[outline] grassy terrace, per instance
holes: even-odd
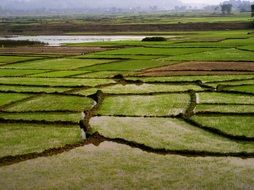
[[[206,93],[198,93],[198,103],[203,104],[201,103],[214,104],[254,104],[254,100],[251,95],[243,95],[235,94],[217,93],[210,93],[204,92]]]
[[[93,104],[93,100],[90,99],[86,97],[77,97],[58,95],[41,95],[43,96],[39,96],[27,101],[25,101],[17,105],[14,105],[4,110],[9,111],[21,112],[28,111],[58,111],[56,110],[63,111],[82,111],[85,109],[89,109],[91,108]]]
[[[136,94],[148,93],[170,92],[177,92],[175,91],[183,92],[191,90],[201,91],[203,90],[200,86],[194,85],[188,84],[190,85],[184,85],[156,84],[145,84],[139,85],[133,84],[125,85],[117,84],[117,85],[101,88],[101,89],[104,93],[115,94],[127,94],[131,93]]]
[[[25,76],[33,74],[38,74],[43,73],[48,71],[46,70],[47,71],[41,70],[26,70],[24,69],[20,70],[16,69],[18,70],[10,69],[1,69],[0,72],[0,77],[12,77]]]
[[[228,91],[234,91],[241,92],[254,93],[254,85],[245,85],[243,86],[236,86],[226,87],[225,90]]]
[[[110,62],[110,60],[88,60],[72,59],[65,58],[61,59],[51,59],[36,61],[27,62],[16,64],[7,65],[2,68],[6,68],[21,69],[19,68],[26,69],[38,69],[38,68],[46,70],[66,70],[75,69],[79,68],[93,65],[98,64]]]
[[[138,71],[144,69],[145,69],[162,66],[165,65],[172,63],[172,64],[176,62],[165,62],[152,59],[150,60],[132,60],[120,61],[109,64],[105,64],[97,65],[85,68],[83,68],[83,70],[90,71]]]
[[[161,155],[153,154],[137,149],[115,143],[104,142],[98,147],[92,145],[76,149],[56,156],[45,158],[40,158],[1,168],[0,179],[3,188],[8,188],[10,184],[19,185],[19,189],[28,189],[32,186],[36,189],[42,189],[43,186],[48,189],[63,188],[71,184],[74,189],[82,189],[84,186],[89,189],[93,189],[108,188],[113,189],[117,188],[124,189],[154,189],[158,187],[171,187],[175,189],[193,188],[193,182],[199,182],[197,186],[204,188],[216,189],[219,183],[221,188],[228,189],[228,188],[239,189],[244,186],[251,187],[254,185],[252,175],[254,170],[251,158],[244,161],[240,158],[200,158],[186,157],[174,155]],[[78,178],[70,177],[74,175],[83,177]],[[202,172],[202,175],[197,175],[197,172]],[[13,178],[17,179],[14,182]],[[30,171],[25,173],[23,171]]]
[[[221,31],[169,33],[168,41],[158,42],[122,41],[73,44],[68,46],[102,46],[115,47],[111,50],[78,56],[44,57],[18,55],[14,56],[0,55],[0,189],[69,189],[71,184],[73,189],[152,189],[217,189],[252,189],[254,185],[253,179],[254,131],[253,115],[254,111],[253,87],[254,83],[254,56],[253,35],[247,31]],[[89,111],[85,118],[90,127],[89,133],[98,135],[83,142],[80,135],[79,122],[83,110]],[[180,22],[192,21],[199,22],[206,20],[210,22],[225,21],[248,21],[247,17],[214,17],[194,18],[190,16]],[[177,22],[180,20],[162,17],[161,22]],[[145,22],[154,23],[154,18],[145,17]],[[189,75],[187,68],[191,68],[194,72]],[[132,22],[123,17],[125,23]],[[115,23],[122,23],[116,18]],[[225,69],[221,66],[229,64]],[[99,90],[103,92],[95,94]]]
[[[251,137],[254,137],[253,128],[254,123],[253,118],[252,116],[226,116],[212,115],[207,116],[201,115],[203,116],[194,116],[192,119],[203,125],[218,129],[230,134],[235,135]]]
[[[40,59],[40,57],[36,57],[30,56],[31,57],[17,56],[5,56],[1,55],[0,58],[0,65],[4,65],[6,64],[18,62],[22,62],[31,60]]]
[[[10,103],[15,102],[19,100],[21,100],[26,98],[30,95],[22,94],[18,94],[8,93],[4,93],[6,94],[1,94],[0,99],[0,106],[2,106]]]
[[[157,149],[162,148],[173,150],[196,150],[203,151],[226,152],[236,152],[244,150],[247,151],[253,151],[253,147],[254,143],[234,143],[228,140],[221,138],[215,136],[196,128],[189,125],[180,120],[175,119],[155,118],[135,118],[101,117],[96,117],[91,120],[91,124],[95,131],[97,131],[107,137],[114,138],[122,138],[127,140],[132,141],[152,147]],[[242,131],[248,131],[248,127],[241,129],[238,130]]]
[[[67,144],[75,143],[79,142],[79,129],[75,126],[62,127],[58,125],[45,125],[27,124],[17,123],[15,124],[0,124],[0,134],[1,138],[0,143],[0,150],[1,156],[16,155],[20,155],[28,153],[36,152],[40,152],[46,149],[61,146]]]
[[[22,92],[27,93],[25,92],[36,93],[45,93],[64,92],[71,89],[70,87],[39,87],[29,86],[25,86],[5,85],[1,85],[1,92]]]
[[[130,75],[135,74],[135,71],[94,71],[96,72],[91,71],[89,72],[88,73],[74,76],[72,77],[79,78],[111,78],[118,74],[122,74],[122,75],[126,76]]]
[[[136,80],[138,79],[143,81],[144,82],[187,82],[185,81],[190,82],[200,80],[203,82],[207,83],[208,82],[219,82],[215,84],[220,84],[220,82],[226,83],[223,81],[231,81],[228,83],[235,83],[230,80],[236,80],[236,83],[242,83],[237,80],[253,79],[254,77],[253,73],[249,75],[221,75],[203,76],[185,76],[159,77],[126,77],[131,80]]]
[[[210,48],[188,48],[184,49],[180,48],[156,48],[140,47],[137,47],[133,48],[126,48],[119,50],[108,51],[96,53],[92,55],[96,55],[100,56],[105,55],[105,56],[112,55],[133,55],[137,55],[144,56],[142,55],[151,56],[149,55],[156,56],[165,56],[180,55],[193,53],[206,51],[213,50]]]
[[[236,49],[232,48],[228,48],[230,49],[215,50],[192,54],[177,56],[170,57],[162,59],[162,60],[167,61],[177,61],[181,60],[186,61],[254,61],[253,54],[253,52],[250,52]]]
[[[101,107],[98,112],[99,114],[104,115],[116,115],[139,116],[161,116],[176,115],[184,112],[187,108],[190,98],[188,94],[165,94],[167,95],[137,96],[114,96],[106,97]]]
[[[0,84],[8,85],[12,85],[23,86],[21,85],[28,86],[41,86],[48,87],[46,86],[55,87],[64,87],[89,86],[94,86],[106,84],[110,83],[114,83],[114,81],[110,79],[85,79],[71,78],[72,79],[65,78],[56,78],[58,79],[50,78],[36,78],[38,77],[33,78],[29,77],[17,78],[10,77],[12,78],[6,77],[2,77],[4,78],[0,78]]]
[[[0,114],[0,118],[18,121],[22,120],[29,121],[47,121],[51,122],[60,121],[66,121],[76,123],[78,123],[81,114],[79,112],[75,113],[71,113],[53,112],[55,111],[49,112],[34,112],[32,111],[27,113],[17,112],[3,112]]]
[[[251,113],[249,112],[254,113],[254,105],[241,105],[237,104],[233,105],[225,105],[207,104],[200,104],[198,105],[197,105],[194,111],[197,113],[202,112],[214,112],[231,113]]]

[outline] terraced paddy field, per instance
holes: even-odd
[[[162,42],[150,42],[130,41],[78,44],[79,48],[90,46],[108,46],[111,50],[83,55],[50,56],[33,54],[28,57],[22,54],[16,55],[0,55],[0,189],[254,189],[254,62],[253,42],[254,34],[248,31],[210,32],[182,33],[177,38]],[[80,126],[87,130],[87,140],[81,138]]]

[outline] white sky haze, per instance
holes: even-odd
[[[218,3],[223,2],[223,0],[180,0],[184,3],[188,3],[201,4],[220,4]]]

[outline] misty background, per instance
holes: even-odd
[[[0,0],[0,16],[14,16],[37,15],[55,15],[59,14],[64,15],[74,14],[99,13],[112,13],[135,12],[152,12],[169,10],[170,11],[193,11],[198,10],[211,11],[218,10],[218,6],[224,3],[228,3],[232,4],[234,9],[238,11],[249,11],[252,1],[244,0],[245,1],[237,0],[230,0],[226,1],[220,0]]]

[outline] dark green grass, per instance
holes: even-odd
[[[227,86],[231,87],[229,86],[238,86],[242,85],[240,86],[245,85],[243,86],[248,85],[254,85],[254,79],[252,78],[249,80],[241,80],[231,81],[227,81],[221,82],[223,81],[219,82],[212,82],[208,84],[215,87],[223,86],[223,87]]]
[[[0,112],[0,118],[7,119],[16,120],[37,121],[53,121],[51,122],[58,121],[69,121],[78,123],[80,119],[81,115],[80,113],[64,113],[58,112],[42,113],[44,112],[36,113],[8,113]]]
[[[190,98],[189,94],[166,94],[162,95],[158,95],[144,96],[143,95],[137,96],[110,96],[105,99],[103,103],[98,112],[99,114],[106,115],[116,115],[139,116],[161,116],[176,115],[184,112],[187,108],[189,104]]]
[[[175,63],[175,62],[166,61],[148,60],[130,60],[128,61],[124,61],[112,63],[107,64],[97,65],[89,67],[84,68],[84,70],[89,71],[136,71],[140,70],[145,69],[167,65]]]
[[[25,61],[37,59],[41,58],[39,57],[34,57],[30,56],[32,57],[15,56],[6,56],[0,55],[0,65],[2,64],[11,63]]]
[[[78,78],[111,78],[115,76],[115,75],[119,75],[120,74],[124,76],[134,75],[137,72],[127,71],[97,71],[95,72],[89,72],[85,74],[73,76],[73,77]]]
[[[47,92],[45,93],[61,92],[59,93],[69,90],[71,90],[71,88],[67,87],[39,87],[23,86],[12,86],[4,85],[0,85],[0,91],[5,92],[11,91],[12,92],[24,92],[37,93],[42,92],[40,93]]]
[[[13,64],[4,66],[3,68],[7,68],[24,69],[39,69],[37,68],[48,70],[64,70],[75,69],[92,65],[110,62],[113,60],[104,60],[84,59],[76,59],[66,58],[62,58],[60,59],[51,59],[34,61],[30,62]]]
[[[49,72],[37,74],[31,75],[31,77],[40,77],[44,78],[42,77],[48,78],[46,77],[51,78],[58,78],[71,76],[76,75],[80,75],[86,73],[85,71],[51,71],[53,72]]]
[[[4,110],[11,111],[19,112],[30,111],[75,111],[80,112],[84,110],[85,109],[89,109],[91,108],[93,104],[93,100],[89,98],[85,97],[77,97],[61,95],[42,95],[28,101],[23,102],[16,105],[14,105]]]
[[[28,97],[30,96],[26,94],[7,93],[1,93],[0,96],[0,106],[2,106],[6,104],[8,104],[12,102],[18,101]]]
[[[202,92],[197,94],[198,99],[198,103],[219,104],[254,104],[254,101],[253,96],[249,95],[234,94],[220,93],[216,93]]]
[[[198,48],[205,47],[216,48],[220,48],[239,47],[244,47],[242,48],[243,50],[246,46],[248,51],[248,47],[252,47],[252,45],[254,42],[254,38],[248,38],[251,36],[247,36],[247,35],[243,37],[241,38],[243,39],[231,39],[225,36],[225,38],[218,39],[217,42],[215,39],[213,42],[211,38],[209,42],[209,36],[207,41],[201,41],[203,40],[201,36],[200,40],[199,38],[190,40],[190,42],[186,41],[181,41],[178,43],[173,44],[174,47],[193,47]]]
[[[250,93],[254,93],[254,85],[245,85],[243,86],[234,86],[223,88],[223,90],[230,91],[245,92]]]
[[[134,59],[135,60],[147,60],[159,58],[164,56],[160,55],[137,55],[133,54],[135,55],[127,54],[107,54],[105,51],[104,54],[89,54],[81,57],[88,59],[114,59],[115,61],[122,60]]]
[[[8,85],[12,84],[13,85],[33,85],[50,86],[54,87],[55,86],[62,86],[66,87],[77,86],[93,86],[111,83],[114,83],[114,81],[110,79],[88,79],[68,78],[38,78],[24,77],[20,78],[8,77],[1,77],[0,80],[0,84],[4,84]]]
[[[161,56],[178,55],[192,53],[198,52],[207,51],[211,50],[211,48],[150,48],[140,47],[136,47],[134,48],[125,48],[116,50],[101,52],[93,54],[96,55],[136,55],[153,55],[151,56],[157,55]]]
[[[133,80],[137,80],[137,79],[141,80],[145,82],[172,82],[177,81],[175,82],[188,81],[193,81],[202,80],[200,81],[205,82],[224,81],[235,80],[246,79],[250,79],[254,78],[254,75],[250,75],[252,74],[248,75],[217,75],[201,76],[197,75],[193,76],[177,76],[159,77],[127,77],[128,79]],[[233,82],[229,82],[229,84],[231,83]]]
[[[193,150],[197,151],[230,152],[242,152],[240,151],[252,152],[254,149],[254,143],[247,143],[235,142],[218,136],[198,128],[196,128],[188,124],[181,120],[169,118],[153,118],[131,117],[96,117],[91,119],[91,125],[95,133],[97,131],[107,137],[114,138],[122,138],[129,141],[133,141],[142,144],[155,148],[161,148],[171,150]]]
[[[253,51],[254,53],[254,46],[252,42],[252,45],[244,46],[239,47],[239,49],[249,51]]]
[[[70,144],[79,142],[80,138],[79,129],[77,126],[73,125],[66,126],[56,125],[46,125],[28,124],[14,123],[12,124],[0,123],[0,153],[1,157],[13,155],[12,156],[29,153],[36,152],[41,152],[47,149],[58,147],[60,147],[66,144]]]
[[[145,42],[134,40],[122,40],[124,41],[120,41],[96,42],[79,43],[67,44],[65,45],[72,46],[97,46],[108,47],[113,46],[124,47],[141,46],[149,47],[160,46],[168,46],[173,43],[172,41],[162,42]],[[135,32],[134,35],[136,34]]]
[[[161,59],[163,60],[174,61],[254,61],[254,52],[242,51],[237,49],[231,48],[227,49],[219,50],[208,51],[200,53],[195,53],[186,55],[176,56],[165,58]]]
[[[208,127],[212,127],[213,128],[218,129],[226,133],[233,135],[250,137],[254,137],[254,121],[252,116],[223,116],[219,115],[219,116],[214,115],[212,116],[207,116],[203,115],[201,116],[196,116],[192,117],[193,120],[199,123]]]
[[[19,69],[21,70],[17,69],[0,69],[0,77],[13,76],[24,76],[28,75],[41,73],[46,72],[47,72],[47,70],[43,71],[45,70],[25,70],[21,69],[23,70]]]
[[[143,93],[164,92],[183,92],[191,90],[201,91],[204,90],[200,87],[196,85],[190,84],[183,85],[165,84],[141,84],[143,85],[130,84],[126,85],[119,84],[115,85],[102,88],[101,89],[104,93],[119,94],[125,94],[132,93],[136,94]]]
[[[221,105],[214,105],[201,104],[197,105],[194,111],[196,112],[194,113],[205,112],[211,112],[234,113],[254,113],[254,105]]]

